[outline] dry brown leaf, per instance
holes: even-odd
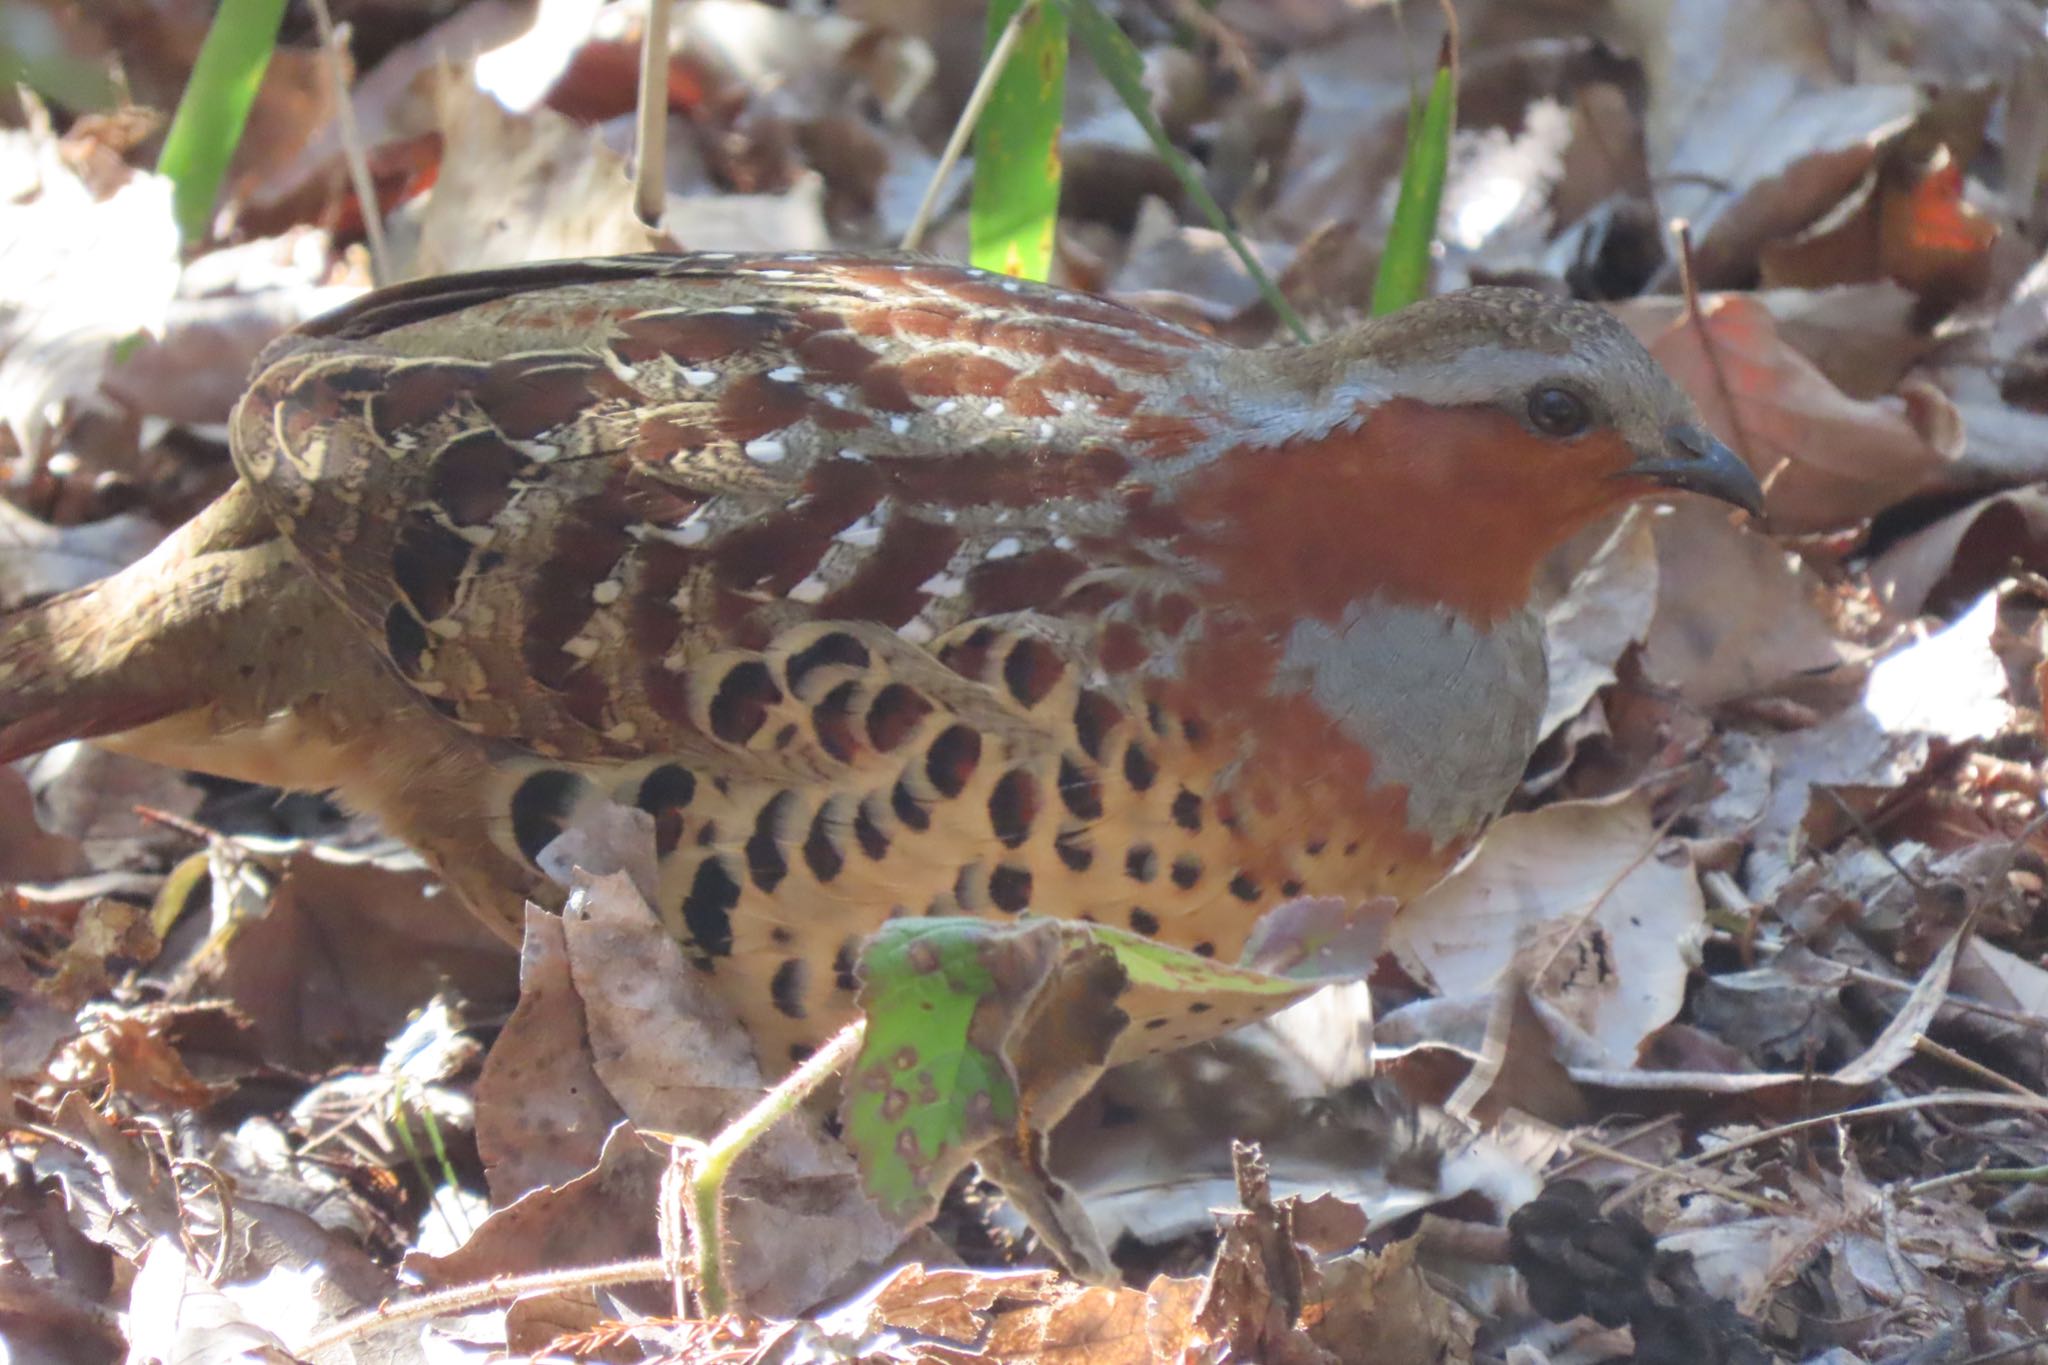
[[[1076,1286],[1042,1270],[993,1272],[909,1266],[898,1271],[872,1295],[865,1326],[869,1337],[911,1345],[910,1358],[964,1364],[1069,1360],[1095,1365],[1151,1365],[1156,1360],[1178,1358],[1195,1282],[1159,1278],[1146,1290]]]
[[[1767,512],[1774,530],[1807,533],[1850,526],[1913,494],[1937,485],[1962,450],[1962,428],[1953,403],[1931,385],[1909,380],[1895,397],[1852,400],[1780,337],[1768,309],[1751,295],[1725,294],[1703,299],[1701,312],[1645,339],[1653,354],[1693,396],[1709,426],[1752,464],[1767,487]]]
[[[695,983],[677,941],[622,874],[584,880],[563,913],[568,966],[586,1020],[591,1067],[635,1128],[708,1137],[754,1102],[765,1089],[749,1042],[724,1005]],[[773,1127],[736,1168],[728,1220],[734,1290],[757,1311],[786,1315],[808,1305],[854,1268],[879,1261],[903,1240],[861,1191],[852,1156],[808,1119],[793,1119]],[[652,1208],[618,1204],[609,1216],[615,1221],[640,1221],[652,1238]]]
[[[1347,1365],[1465,1365],[1474,1358],[1474,1344],[1481,1322],[1460,1300],[1432,1283],[1416,1260],[1416,1240],[1410,1237],[1375,1252],[1358,1252],[1321,1266],[1323,1287],[1320,1319],[1309,1334]]]
[[[435,1289],[554,1268],[601,1264],[658,1254],[655,1213],[665,1161],[630,1125],[621,1123],[608,1134],[596,1167],[561,1184],[540,1187],[493,1211],[458,1248],[444,1255],[408,1254],[404,1269],[428,1289]],[[651,1313],[673,1304],[666,1286],[624,1290],[625,1301]]]
[[[183,843],[183,838],[139,813],[144,809],[189,818],[199,807],[202,792],[183,774],[81,742],[52,749],[25,764],[38,825],[49,833],[77,841],[91,867],[99,870],[134,865],[140,854],[159,854],[166,847]]]
[[[514,961],[510,950],[405,857],[386,863],[293,840],[222,838],[209,851],[215,932],[209,947],[173,977],[173,990],[188,995],[216,995],[231,1001],[253,1021],[271,1061],[314,1074],[337,1063],[374,1061],[417,1009],[447,988],[486,1011],[511,999]]]
[[[1918,302],[1913,294],[1889,280],[1816,289],[1770,289],[1748,295],[1769,311],[1781,338],[1812,363],[1843,392],[1854,398],[1876,398],[1893,392],[1915,364],[1937,347],[1938,341],[1914,323]],[[1651,339],[1664,335],[1685,316],[1686,302],[1680,295],[1647,295],[1612,305],[1612,309],[1640,338]]]
[[[50,1060],[60,1047],[77,1034],[79,1027],[70,1010],[45,998],[41,982],[12,943],[0,938],[0,991],[4,991],[13,1006],[0,1021],[0,1079],[24,1089],[41,1079]]]
[[[1850,1103],[1854,1095],[1882,1081],[1914,1055],[1916,1043],[1931,1025],[1947,998],[1951,978],[1964,936],[1956,933],[1930,963],[1879,1035],[1858,1055],[1828,1075],[1816,1076],[1809,1071],[1768,1073],[1740,1071],[1698,1071],[1574,1068],[1571,1076],[1586,1086],[1626,1093],[1665,1092],[1731,1095],[1756,1095],[1773,1090],[1798,1103]]]
[[[1814,726],[1781,734],[1770,739],[1772,789],[1752,836],[1752,850],[1744,868],[1745,886],[1755,899],[1766,900],[1785,883],[1804,852],[1805,827],[1816,786],[1885,790],[1899,786],[1926,764],[1934,738],[1960,744],[2002,732],[2017,718],[2008,694],[2009,676],[1991,645],[1997,621],[1996,595],[1990,594],[1948,629],[1890,656],[1872,668],[1861,702]]]
[[[562,922],[559,917],[529,905],[521,957],[519,1001],[489,1053],[475,1091],[477,1141],[495,1204],[508,1204],[529,1190],[565,1183],[596,1165],[606,1136],[624,1114],[597,1075],[589,1050],[583,1007],[571,979]]]
[[[1844,83],[1826,12],[1813,6],[1777,4],[1775,0],[1663,0],[1657,4],[1620,7],[1614,18],[1623,47],[1643,58],[1648,86],[1647,141],[1660,214],[1687,220],[1695,233],[1697,275],[1705,287],[1727,287],[1750,275],[1760,245],[1794,232],[1819,218],[1855,186],[1873,161],[1878,133],[1915,113],[1920,97],[1908,81]]]
[[[35,820],[32,795],[23,777],[11,767],[0,771],[0,884],[52,882],[87,870],[83,849],[74,838],[44,831]]]
[[[1825,1251],[1846,1274],[1832,1277],[1835,1289],[1848,1292],[1842,1311],[1874,1324],[1883,1308],[1911,1298],[1944,1315],[1959,1313],[1976,1299],[1947,1278],[1967,1266],[1989,1274],[2002,1259],[1982,1213],[1947,1191],[1904,1197],[1867,1180],[1850,1149],[1842,1158],[1845,1168],[1839,1177],[1789,1169],[1780,1174],[1796,1212],[1766,1215],[1709,1194],[1695,1196],[1659,1238],[1660,1250],[1689,1253],[1703,1284],[1712,1293],[1732,1300],[1739,1311],[1753,1313]]]
[[[1908,126],[1883,141],[1871,173],[1839,207],[1797,237],[1767,244],[1761,256],[1765,286],[1816,287],[1889,278],[1941,310],[1979,294],[1990,281],[1992,247],[1999,234],[1998,225],[1964,199],[1963,169],[1981,148],[1995,90],[1980,84],[1940,94]]]

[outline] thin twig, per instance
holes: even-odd
[[[1967,1183],[1982,1176],[1987,1170],[1984,1160],[1982,1159],[1966,1170],[1953,1172],[1904,1185],[1899,1188],[1900,1197],[1908,1199],[1920,1198],[1930,1193],[1959,1184]]]
[[[932,173],[923,196],[899,246],[905,251],[918,251],[934,215],[946,180],[958,163],[1016,47],[1023,26],[1036,12],[1041,0],[1025,0],[1011,16],[990,51],[975,84]]]
[[[1696,1189],[1719,1196],[1730,1201],[1747,1205],[1769,1215],[1782,1216],[1789,1211],[1786,1205],[1721,1182],[1696,1172],[1684,1172],[1680,1177]],[[1634,1169],[1646,1175],[1665,1177],[1667,1170],[1653,1162],[1587,1137],[1575,1135],[1568,1139],[1569,1146],[1592,1156]]]
[[[670,20],[670,0],[649,0],[643,37],[636,113],[634,207],[640,222],[652,230],[660,227],[666,207],[666,138],[668,114],[668,79]]]
[[[1473,1111],[1497,1082],[1506,1059],[1517,1007],[1528,990],[1526,979],[1511,971],[1498,982],[1488,1015],[1480,1050],[1466,1076],[1442,1105],[1444,1112],[1463,1123],[1474,1124]]]
[[[2015,1110],[2036,1114],[2048,1114],[2048,1099],[1974,1092],[1942,1091],[1924,1095],[1875,1103],[1858,1108],[1834,1111],[1790,1122],[1728,1142],[1708,1152],[1680,1160],[1638,1180],[1603,1201],[1602,1211],[1610,1211],[1627,1203],[1661,1179],[1684,1178],[1687,1173],[1749,1149],[1816,1128],[1930,1108],[1949,1106]]]
[[[1944,1008],[1991,1018],[2018,1029],[2034,1032],[2048,1031],[2048,1020],[1993,1006],[1969,997],[1960,996],[1950,993],[1944,1000]],[[1851,980],[1871,987],[1909,994],[1917,983],[1898,980],[1867,969],[1844,963],[1835,963],[1836,967]]]
[[[1975,1178],[1993,1184],[2031,1184],[2048,1183],[2048,1165],[2021,1168],[1991,1168],[1975,1173]]]
[[[1684,321],[1695,329],[1715,385],[1717,396],[1728,415],[1731,441],[1740,457],[1754,471],[1757,467],[1756,455],[1747,433],[1717,346],[1705,323],[1694,266],[1694,254],[1689,222],[1681,218],[1672,220],[1671,229],[1678,242],[1680,279],[1685,305]],[[1786,458],[1758,479],[1766,492],[1790,461]]]
[[[1585,908],[1573,916],[1566,932],[1558,936],[1556,944],[1540,965],[1525,977],[1533,991],[1545,978],[1555,965],[1567,947],[1579,941],[1586,927],[1627,878],[1637,872],[1664,841],[1682,811],[1675,810],[1660,822],[1637,855],[1608,881]]]
[[[343,1320],[292,1350],[295,1357],[304,1358],[331,1347],[359,1339],[388,1327],[479,1309],[540,1291],[594,1288],[667,1279],[667,1268],[658,1256],[519,1276],[506,1276],[454,1287],[398,1303],[385,1303]]]
[[[1925,880],[1897,860],[1865,818],[1833,787],[1815,783],[1812,788],[1832,803],[1853,829],[1880,858],[1904,881],[1915,891],[1925,893],[1929,888]]]
[[[344,162],[361,211],[370,258],[371,281],[374,286],[390,282],[391,264],[374,183],[370,174],[343,62],[343,45],[326,0],[310,0],[336,95],[336,119]]]
[[[689,1198],[684,1202],[695,1260],[699,1306],[706,1316],[717,1316],[727,1311],[727,1293],[723,1262],[722,1203],[724,1185],[735,1162],[772,1126],[797,1108],[803,1101],[856,1054],[864,1036],[865,1020],[860,1018],[840,1029],[829,1041],[701,1149],[690,1154]]]
[[[1954,1050],[1921,1035],[1916,1038],[1914,1044],[1916,1051],[1950,1066],[2007,1093],[2037,1099],[2045,1099],[2039,1093]]]

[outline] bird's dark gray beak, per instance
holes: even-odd
[[[1754,473],[1734,451],[1697,425],[1685,423],[1666,429],[1665,449],[1656,455],[1639,458],[1627,471],[1628,475],[1672,488],[1717,498],[1760,516],[1765,495]]]

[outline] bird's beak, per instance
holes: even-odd
[[[1696,424],[1682,423],[1667,429],[1664,449],[1655,455],[1641,457],[1626,470],[1624,476],[1643,479],[1670,488],[1698,493],[1725,501],[1759,516],[1763,509],[1764,493],[1754,473],[1736,453]]]

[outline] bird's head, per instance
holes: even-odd
[[[1395,598],[1436,601],[1490,619],[1525,603],[1534,571],[1545,555],[1590,522],[1632,500],[1673,492],[1696,492],[1758,513],[1763,491],[1745,462],[1706,430],[1689,398],[1623,325],[1599,307],[1510,288],[1481,288],[1431,299],[1305,347],[1237,353],[1221,375],[1246,444],[1210,470],[1193,472],[1179,492],[1184,515],[1259,543],[1241,547],[1279,590],[1305,595],[1313,611],[1339,611],[1364,588]]]
[[[1306,348],[1326,370],[1326,382],[1340,395],[1349,390],[1360,412],[1369,412],[1379,398],[1407,399],[1448,411],[1467,409],[1496,413],[1518,428],[1510,457],[1549,466],[1544,476],[1613,482],[1625,498],[1670,489],[1701,493],[1759,513],[1763,494],[1751,470],[1705,430],[1692,401],[1618,319],[1598,306],[1515,288],[1489,287],[1433,298]]]

